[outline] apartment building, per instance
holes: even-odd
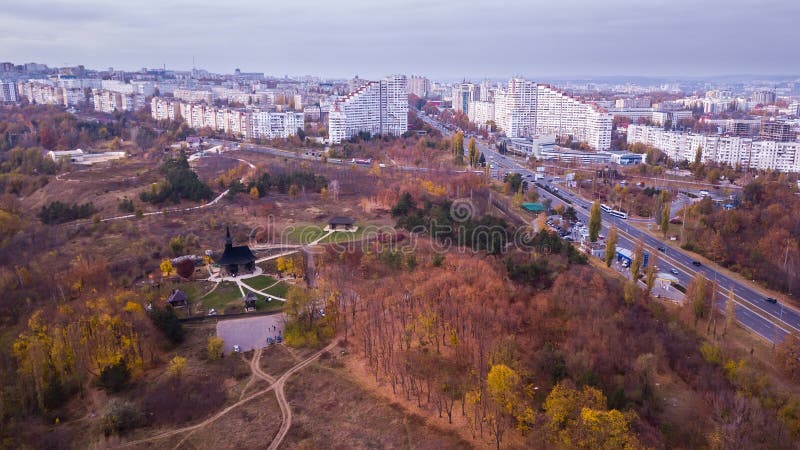
[[[404,134],[408,129],[408,106],[406,77],[402,75],[392,75],[381,80],[368,82],[346,96],[336,101],[333,105],[329,114],[329,138],[331,143],[338,143],[364,132],[374,135],[387,135],[398,136]]]
[[[614,106],[619,109],[636,108],[651,108],[651,97],[637,97],[635,98],[626,98],[616,99]]]
[[[181,118],[180,106],[179,102],[157,97],[151,98],[151,116],[156,120],[177,120]]]
[[[468,113],[469,105],[472,102],[481,100],[481,89],[480,85],[465,82],[463,83],[459,83],[454,86],[452,93],[452,107],[457,112]]]
[[[473,101],[475,102],[470,102],[468,110],[468,119],[480,127],[487,127],[487,122],[495,120],[495,106],[494,102],[486,101]]]
[[[94,108],[97,111],[110,114],[116,111],[134,112],[142,109],[146,106],[144,96],[132,93],[128,94],[118,92],[106,89],[92,89],[92,100]]]
[[[676,126],[683,119],[692,119],[692,111],[688,110],[665,110],[663,111],[653,111],[651,117],[651,122],[655,125],[664,125],[668,122]]]
[[[578,100],[550,86],[519,78],[512,78],[506,89],[498,90],[495,95],[495,114],[497,125],[510,137],[524,137],[539,134],[552,134],[560,136],[570,136],[575,140],[586,142],[595,149],[605,150],[610,148],[613,116],[595,104]]]
[[[431,91],[431,86],[429,78],[413,75],[408,79],[408,90],[410,94],[413,94],[421,98],[427,98]]]
[[[0,102],[15,102],[19,101],[19,97],[17,94],[17,85],[13,82],[0,81]]]
[[[132,81],[129,83],[117,80],[102,80],[100,88],[117,93],[128,95],[137,95],[145,97],[153,95],[155,92],[155,83],[150,81]]]
[[[31,104],[56,105],[63,105],[64,101],[63,88],[48,80],[30,80],[32,81],[18,83],[17,90],[20,96],[27,99]]]
[[[511,138],[531,136],[536,134],[537,98],[537,90],[536,83],[520,78],[512,78],[508,83],[507,88],[499,90],[495,93],[495,116],[498,127],[505,132],[506,136]]]
[[[701,151],[701,157],[704,162],[714,162],[749,168],[790,172],[800,172],[800,142],[796,141],[784,142],[772,140],[756,140],[747,137],[712,135],[666,131],[662,128],[640,125],[629,125],[627,132],[627,140],[629,144],[642,143],[658,148],[675,161],[686,160],[693,161],[699,147]]]
[[[201,102],[210,103],[214,100],[215,96],[213,92],[209,90],[181,89],[176,89],[173,91],[173,95],[177,100],[181,100],[187,102]]]
[[[269,139],[280,138],[288,138],[296,134],[298,129],[304,129],[304,114],[301,112],[282,112],[256,111],[252,113],[252,132],[253,138],[265,138]]]
[[[302,112],[277,112],[254,108],[244,109],[221,107],[199,103],[191,103],[157,97],[150,100],[151,116],[157,120],[174,119],[181,119],[194,129],[207,128],[228,133],[245,139],[268,138],[287,138],[296,134],[298,129],[304,128],[304,116]]]
[[[776,93],[771,90],[756,90],[752,95],[752,100],[757,104],[767,105],[774,104],[776,100]]]

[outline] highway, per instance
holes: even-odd
[[[800,313],[797,309],[780,303],[772,304],[765,301],[766,296],[755,289],[748,283],[744,283],[727,276],[715,267],[704,264],[698,267],[692,264],[696,259],[688,253],[672,246],[631,225],[624,219],[602,213],[604,235],[610,226],[616,226],[619,232],[618,246],[633,250],[638,240],[643,240],[646,250],[651,256],[657,256],[660,271],[677,270],[680,284],[687,287],[696,274],[701,273],[709,280],[716,283],[718,287],[715,303],[724,314],[729,289],[733,287],[736,304],[735,311],[737,319],[742,325],[768,341],[775,343],[781,342],[786,334],[794,330],[800,331]],[[479,149],[484,155],[488,163],[492,165],[491,171],[492,177],[500,178],[506,173],[520,173],[531,187],[538,189],[541,198],[549,198],[553,205],[563,204],[562,200],[546,190],[533,185],[534,172],[524,166],[521,160],[509,155],[502,155],[485,143],[476,139]],[[592,202],[565,191],[561,190],[561,194],[571,201],[580,221],[587,223]],[[429,117],[420,115],[421,118],[447,135],[449,131]],[[539,180],[545,186],[552,187],[552,181]],[[465,137],[465,145],[469,139]],[[664,248],[663,252],[657,248]]]

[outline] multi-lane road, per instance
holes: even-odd
[[[698,272],[717,285],[716,304],[724,313],[729,291],[733,289],[736,303],[735,310],[737,319],[742,325],[768,341],[776,343],[782,341],[786,334],[795,330],[800,331],[800,311],[792,307],[779,303],[773,304],[766,301],[766,296],[751,284],[728,276],[716,266],[707,264],[695,265],[696,259],[686,252],[658,239],[618,217],[603,213],[603,227],[606,234],[610,226],[615,226],[619,232],[618,246],[631,249],[641,240],[650,254],[658,257],[658,268],[663,271],[677,271],[677,277],[681,285],[687,286]],[[477,141],[479,149],[492,166],[491,173],[499,178],[506,173],[518,173],[535,188],[539,190],[540,196],[551,199],[555,206],[564,202],[547,190],[538,188],[533,183],[535,173],[525,166],[522,160],[510,155],[502,155],[484,142]],[[592,202],[561,189],[560,193],[571,201],[581,221],[587,223]],[[447,135],[449,131],[431,118],[421,115],[421,118]],[[539,182],[551,189],[551,182],[546,179]]]

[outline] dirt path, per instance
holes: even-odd
[[[324,348],[314,353],[313,355],[294,366],[281,376],[273,385],[279,405],[283,415],[283,421],[280,429],[268,448],[270,450],[276,450],[284,439],[292,424],[292,417],[291,410],[285,396],[285,383],[291,375],[312,363],[315,360],[323,353],[334,348],[336,344],[335,340]]]
[[[324,348],[314,353],[304,360],[291,368],[286,373],[276,380],[261,370],[260,365],[261,349],[257,350],[250,364],[251,371],[262,379],[274,381],[271,386],[248,396],[227,407],[200,423],[160,433],[150,437],[125,443],[119,447],[128,447],[171,437],[186,432],[190,432],[190,436],[194,432],[207,426],[238,407],[275,389],[283,392],[283,386],[285,382],[291,375],[309,365],[323,353],[335,347],[335,341]],[[270,448],[276,448],[284,438],[291,424],[291,413],[284,395],[281,407],[283,413],[285,407],[289,417],[284,412],[284,421],[279,432]],[[186,439],[188,435],[178,443],[175,448],[179,447]]]

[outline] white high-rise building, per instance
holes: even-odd
[[[468,113],[469,105],[472,101],[481,101],[481,87],[472,83],[465,83],[456,84],[452,92],[452,108],[457,112]]]
[[[374,135],[387,135],[398,136],[404,134],[408,129],[408,106],[406,77],[401,75],[393,75],[378,81],[369,82],[343,98],[336,101],[329,114],[329,139],[331,143],[338,143],[364,132]]]
[[[304,125],[304,114],[301,112],[282,112],[256,111],[252,113],[252,137],[272,139],[277,138],[287,138],[297,134],[297,129],[303,129]]]
[[[116,111],[126,111],[130,112],[142,109],[146,106],[144,96],[132,93],[127,94],[105,89],[92,89],[92,100],[95,110],[104,113],[112,113]]]
[[[214,100],[215,96],[213,92],[209,90],[183,89],[175,89],[173,94],[176,99],[188,102],[205,102],[210,104]]]
[[[16,102],[20,99],[17,94],[17,88],[15,83],[13,82],[0,81],[0,102]]]
[[[181,116],[180,111],[180,103],[178,102],[157,97],[151,98],[151,116],[156,120],[173,120],[180,119]]]
[[[182,119],[190,126],[195,129],[208,128],[230,134],[247,139],[265,138],[269,139],[280,138],[287,138],[297,134],[297,129],[304,129],[304,114],[300,112],[276,112],[256,108],[244,109],[221,107],[199,103],[189,103],[156,97],[151,100],[151,115],[155,120],[176,119]]]
[[[578,100],[550,86],[536,83],[520,78],[512,78],[506,89],[498,90],[495,95],[495,115],[497,125],[511,138],[531,136],[541,134],[553,134],[561,136],[570,136],[575,140],[584,141],[597,150],[605,150],[610,148],[613,117],[605,110],[594,104]]]
[[[693,161],[700,147],[702,161],[722,163],[740,167],[789,172],[800,172],[800,142],[796,141],[785,142],[769,140],[753,140],[752,138],[667,131],[660,127],[656,127],[632,124],[628,126],[627,137],[628,144],[640,143],[652,146],[664,152],[666,156],[675,161],[687,160]]]
[[[429,94],[431,90],[430,79],[420,76],[412,75],[408,80],[408,89],[409,93],[413,94],[421,98],[426,98]]]
[[[511,78],[506,89],[497,91],[495,95],[495,116],[498,127],[504,131],[507,137],[514,138],[536,135],[536,110],[537,100],[536,83],[520,78]]]
[[[486,101],[475,101],[469,103],[468,116],[469,120],[482,128],[487,126],[487,122],[495,120],[495,106],[494,102]]]

